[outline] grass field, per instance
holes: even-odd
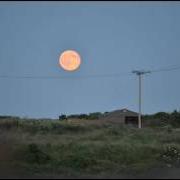
[[[144,177],[150,172],[159,169],[171,169],[179,172],[180,160],[180,129],[168,127],[147,128],[139,129],[118,124],[104,123],[94,120],[89,121],[85,120],[62,121],[50,120],[26,120],[13,118],[13,119],[0,120],[0,177],[34,177],[39,178],[37,177],[74,178],[99,178],[105,177],[114,178],[128,177],[132,178],[139,177]]]

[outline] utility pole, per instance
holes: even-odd
[[[141,107],[142,101],[141,103],[142,99],[142,93],[141,89],[142,85],[141,80],[142,82],[142,75],[149,73],[152,73],[149,71],[145,71],[141,70],[143,71],[138,70],[135,70],[131,72],[134,73],[137,75],[138,75],[139,79],[139,108],[138,123],[138,128],[140,128],[141,130],[142,126],[141,111]]]

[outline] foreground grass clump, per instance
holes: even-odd
[[[44,164],[51,160],[50,157],[50,155],[49,154],[44,152],[44,151],[40,149],[38,145],[33,143],[34,144],[29,144],[29,145],[25,147],[24,151],[25,152],[20,155],[24,158],[24,159],[26,162],[31,163]]]
[[[171,167],[173,165],[179,167],[180,167],[180,149],[174,146],[170,146],[166,147],[166,148],[161,156],[163,161],[166,163],[167,163],[167,165]]]
[[[76,173],[93,174],[103,173],[106,174],[117,174],[121,172],[141,172],[154,167],[165,166],[176,166],[179,164],[180,154],[180,133],[179,129],[170,129],[166,127],[150,128],[138,129],[117,124],[102,123],[89,123],[85,121],[82,123],[64,122],[45,120],[18,120],[14,121],[9,121],[8,123],[13,125],[6,127],[5,120],[2,124],[0,121],[0,128],[1,136],[12,148],[12,157],[11,161],[17,166],[31,172],[45,172],[49,173],[56,172],[56,173],[60,172],[76,174]]]

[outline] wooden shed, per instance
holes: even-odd
[[[119,110],[116,110],[105,114],[102,118],[102,120],[118,123],[120,123],[130,125],[138,126],[138,113],[135,112],[127,109],[123,109]]]

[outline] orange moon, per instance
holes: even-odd
[[[72,50],[67,50],[63,52],[60,56],[59,60],[59,64],[64,70],[69,71],[73,71],[78,69],[81,63],[81,58],[80,56],[76,51]]]

